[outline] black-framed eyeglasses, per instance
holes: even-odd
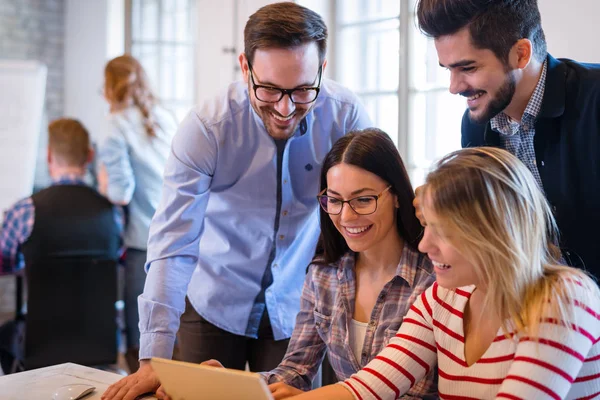
[[[314,87],[303,87],[292,89],[284,89],[271,86],[261,85],[256,84],[253,77],[254,75],[253,69],[251,64],[248,60],[248,64],[253,90],[257,99],[263,102],[270,103],[277,103],[287,94],[294,104],[306,104],[314,102],[317,98],[320,91],[321,80],[322,76],[322,66],[319,67],[317,79],[319,83]]]
[[[328,189],[326,188],[317,195],[317,198],[322,209],[327,213],[333,215],[337,215],[341,213],[344,203],[348,203],[349,205],[356,214],[365,215],[373,214],[377,209],[377,200],[393,186],[390,185],[377,195],[358,196],[349,200],[344,200],[323,194]]]

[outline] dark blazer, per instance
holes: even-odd
[[[561,236],[560,243],[566,260],[569,264],[585,268],[600,279],[600,188],[600,64],[585,64],[565,59],[556,59],[548,55],[547,73],[543,101],[535,126],[534,146],[537,166],[547,198],[553,208]],[[462,120],[462,147],[485,146],[500,146],[499,134],[491,129],[490,123],[478,125],[469,119],[467,109]]]

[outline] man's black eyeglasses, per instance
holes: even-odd
[[[263,85],[257,85],[254,80],[254,75],[251,63],[248,60],[248,64],[251,81],[256,98],[262,102],[271,103],[277,103],[287,94],[294,104],[306,104],[314,102],[319,94],[322,74],[322,66],[319,67],[318,74],[318,85],[315,87],[303,87],[292,89],[283,89],[275,87]]]

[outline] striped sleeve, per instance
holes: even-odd
[[[502,384],[496,398],[501,399],[521,398],[526,399],[539,399],[589,398],[600,385],[599,362],[592,362],[597,352],[600,330],[600,316],[597,312],[600,308],[600,304],[594,304],[593,307],[576,302],[574,324],[568,326],[547,315],[540,326],[539,338],[520,337],[515,356],[507,375]]]
[[[356,399],[395,399],[409,390],[414,384],[422,379],[437,362],[437,353],[433,327],[432,308],[432,286],[423,293],[419,297],[412,306],[404,319],[398,332],[381,353],[370,362],[360,371],[342,383],[353,394]]]

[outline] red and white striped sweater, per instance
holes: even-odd
[[[434,283],[414,304],[404,320],[399,331],[383,351],[362,370],[341,384],[345,385],[357,399],[396,399],[424,376],[429,369],[438,364],[439,368],[439,399],[587,399],[600,398],[600,304],[578,305],[576,313],[577,328],[556,324],[556,320],[548,318],[540,325],[539,342],[535,342],[526,337],[515,335],[507,339],[500,330],[497,337],[479,361],[469,367],[465,362],[464,349],[463,311],[475,286],[449,291]]]

